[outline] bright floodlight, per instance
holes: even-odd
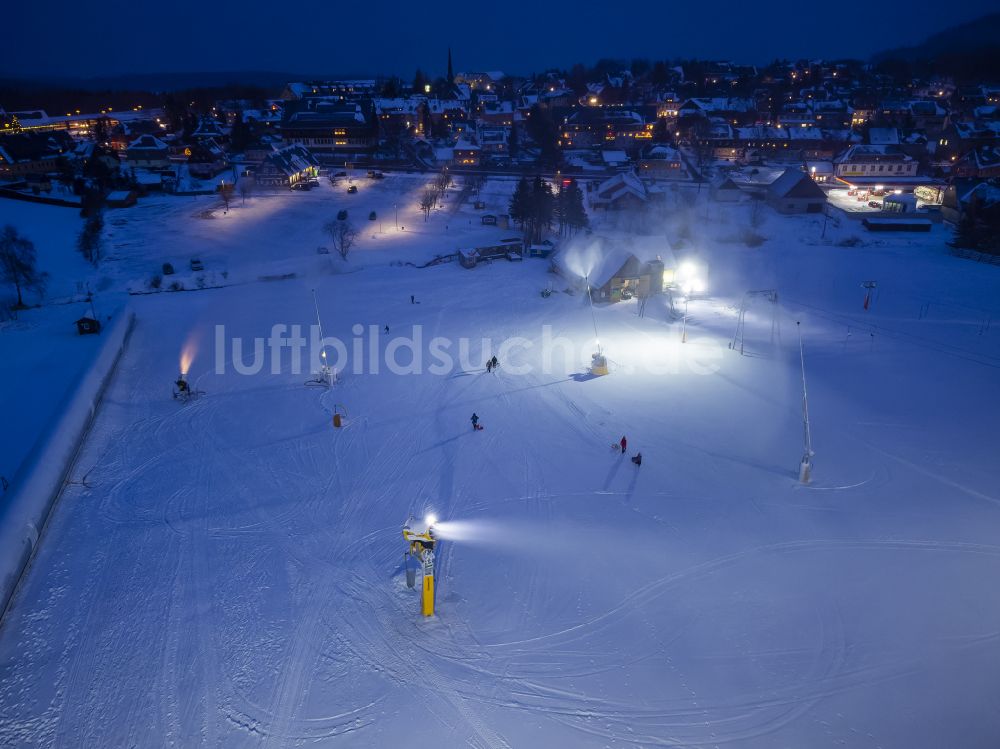
[[[428,527],[433,525],[437,522],[437,518],[434,513],[430,513],[426,516],[425,521]]]
[[[704,270],[692,261],[688,260],[681,263],[674,277],[676,283],[685,296],[704,293],[707,287],[704,276],[705,276]]]

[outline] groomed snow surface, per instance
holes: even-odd
[[[918,237],[871,239],[846,219],[822,232],[822,218],[768,216],[757,250],[727,240],[746,219],[744,207],[698,204],[691,229],[709,270],[710,297],[690,302],[686,344],[664,298],[592,309],[536,260],[463,269],[455,264],[423,269],[388,264],[474,244],[474,225],[456,246],[444,211],[402,244],[368,237],[349,262],[314,256],[325,214],[294,226],[304,239],[272,261],[292,226],[279,218],[298,196],[254,198],[245,256],[220,243],[183,250],[228,267],[239,282],[224,289],[134,297],[137,327],[76,466],[90,486],[67,485],[34,562],[0,629],[0,746],[79,747],[473,746],[478,747],[995,747],[1000,739],[1000,597],[1000,492],[997,488],[998,269],[948,256],[943,229]],[[326,334],[352,344],[356,325],[364,325],[363,354],[380,356],[379,374],[344,372],[333,390],[306,387],[285,350],[278,372],[236,373],[228,344],[239,337],[246,362],[275,324],[309,326],[315,288]],[[441,519],[436,617],[420,617],[418,592],[405,587],[403,522],[432,511]],[[188,237],[208,197],[148,230],[134,217],[115,230],[139,254],[168,227]],[[811,486],[796,481],[803,440],[797,320],[802,323],[815,463]],[[772,310],[759,304],[748,311],[744,356],[728,348],[744,291],[778,288],[777,340],[771,345]],[[422,374],[393,374],[385,368],[385,350],[419,326],[425,352]],[[184,347],[195,353],[188,378],[205,395],[182,405],[169,394]],[[485,374],[481,340],[526,339],[502,354],[498,373]],[[432,374],[426,348],[435,336],[452,341],[453,368]],[[613,371],[600,379],[585,375],[596,325]],[[543,368],[545,325],[576,347]],[[290,281],[256,281],[266,263],[295,265]],[[216,373],[217,325],[225,325],[225,373]],[[876,302],[865,312],[861,282],[878,281]],[[129,254],[118,283],[143,264]],[[300,197],[346,205],[340,193]],[[468,362],[458,361],[461,338],[471,339]],[[625,434],[630,448],[625,458],[611,447]],[[853,233],[864,238],[859,247],[836,246]],[[334,410],[347,414],[342,429],[330,425]],[[470,429],[474,411],[486,429]]]

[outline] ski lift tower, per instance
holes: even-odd
[[[736,330],[728,347],[732,350],[738,350],[742,356],[745,352],[746,314],[749,308],[756,301],[761,301],[770,305],[771,318],[770,323],[770,342],[772,346],[780,339],[780,322],[778,304],[778,293],[776,289],[746,291],[743,297],[738,315]]]
[[[422,616],[429,617],[434,615],[435,592],[434,579],[434,551],[437,541],[432,527],[436,521],[435,515],[429,515],[422,520],[417,520],[411,516],[403,526],[402,533],[405,540],[409,542],[408,554],[420,560],[422,565],[423,577],[421,603]]]

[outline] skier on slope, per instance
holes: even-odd
[[[626,451],[627,444],[627,440],[625,436],[623,435],[620,441],[621,454],[624,455]]]
[[[471,419],[472,424],[474,431],[479,429],[479,418],[477,414],[473,412]]]
[[[491,360],[492,369],[495,371],[498,367],[498,361],[496,356],[494,355]]]

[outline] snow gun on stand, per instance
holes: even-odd
[[[423,574],[421,609],[423,616],[433,616],[435,595],[434,580],[434,551],[437,540],[434,534],[433,526],[436,521],[435,515],[429,515],[422,520],[417,520],[411,515],[403,526],[402,533],[404,538],[409,544],[407,555],[418,559],[421,563]],[[415,571],[407,562],[407,582],[410,587],[414,587],[415,579]]]
[[[193,389],[186,379],[186,377],[182,372],[178,377],[173,384],[173,398],[182,401],[187,401],[197,397],[203,392]]]

